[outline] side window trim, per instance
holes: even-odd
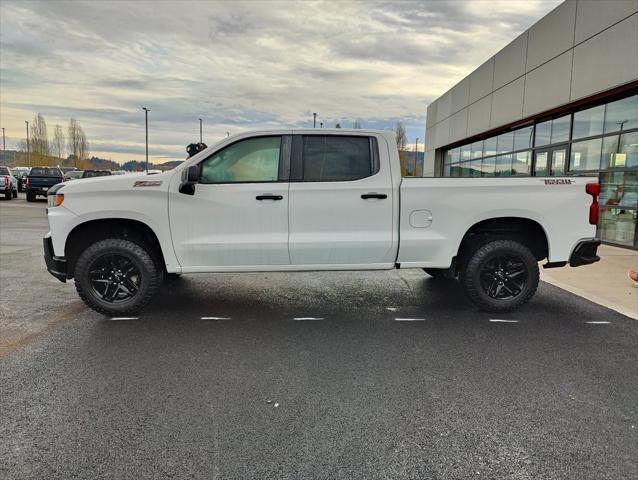
[[[377,138],[373,135],[363,136],[365,135],[350,135],[353,137],[367,137],[369,142],[371,167],[371,174],[364,177],[348,180],[336,180],[324,181],[304,180],[303,175],[303,137],[308,136],[341,137],[342,135],[308,134],[294,134],[292,141],[291,156],[290,182],[321,183],[352,182],[370,178],[378,174],[380,170],[379,150]]]
[[[288,182],[290,177],[291,147],[292,135],[278,134],[280,135],[265,135],[243,138],[225,146],[221,149],[214,152],[205,158],[201,160],[196,164],[199,171],[199,178],[197,183],[203,185],[240,184],[263,183],[269,184],[274,183]],[[273,137],[280,137],[280,151],[278,167],[278,179],[273,181],[249,181],[227,182],[202,182],[203,168],[203,164],[208,160],[224,150],[243,141],[256,138],[270,138]]]

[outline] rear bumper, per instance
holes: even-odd
[[[596,238],[595,239],[585,240],[579,242],[571,254],[569,261],[569,266],[574,267],[591,264],[599,261],[600,257],[596,255],[598,247],[601,243],[600,239]]]
[[[54,256],[53,244],[50,236],[45,236],[43,239],[44,254],[47,270],[56,278],[62,282],[66,282],[67,276],[67,265],[65,257],[58,257]]]

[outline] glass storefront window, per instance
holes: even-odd
[[[529,176],[531,171],[531,151],[526,151],[524,152],[520,152],[513,154],[512,167],[512,176]]]
[[[528,126],[515,131],[514,134],[514,144],[513,151],[522,150],[531,148],[533,128],[533,126]]]
[[[600,199],[601,209],[599,228],[599,234],[604,241],[630,246],[634,246],[638,240],[636,236],[636,220],[638,209],[638,172],[605,172],[600,175],[601,191]]]
[[[539,152],[535,153],[535,162],[534,171],[536,176],[548,176],[549,171],[548,168],[548,155],[549,155],[547,151],[542,151],[544,152]]]
[[[556,149],[552,151],[551,176],[564,176],[566,173],[566,148],[562,149]]]
[[[483,160],[479,159],[477,160],[473,160],[468,164],[469,170],[470,168],[469,176],[474,177],[480,177],[481,175],[481,171],[482,161]]]
[[[508,155],[503,155],[496,157],[495,174],[497,176],[511,176],[512,168],[512,154]]]
[[[443,176],[449,177],[451,173],[451,165],[449,164],[445,164],[444,167],[443,172]]]
[[[573,142],[571,148],[570,167],[570,171],[577,171],[598,170],[600,167],[602,140],[602,138],[577,142]]]
[[[551,121],[545,121],[547,122],[540,123],[536,125],[534,145],[537,147],[547,145],[551,142]]]
[[[471,158],[475,159],[477,158],[481,158],[483,155],[483,141],[480,141],[472,143],[471,148]]]
[[[603,130],[604,117],[605,113],[605,105],[600,106],[577,112],[574,115],[573,129],[572,138],[575,139],[583,138],[602,134]]]
[[[460,147],[460,161],[464,161],[472,159],[471,158],[471,144],[467,144]]]
[[[638,95],[629,97],[607,104],[605,117],[604,132],[607,133],[623,130],[628,130],[638,128]]]
[[[511,152],[513,149],[514,132],[507,132],[502,134],[497,137],[497,153]]]
[[[460,177],[460,168],[459,164],[453,164],[455,165],[451,165],[450,174],[451,177]]]
[[[495,136],[485,140],[484,143],[484,155],[487,156],[491,156],[496,155],[497,149],[497,138],[499,138]]]
[[[488,157],[483,159],[482,168],[482,176],[486,176],[493,177],[495,174],[495,157]]]
[[[551,144],[566,142],[569,140],[570,129],[571,123],[571,115],[565,115],[565,116],[553,119],[552,121]]]

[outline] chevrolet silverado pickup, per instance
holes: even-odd
[[[44,196],[46,197],[49,189],[55,185],[64,181],[63,174],[59,168],[55,167],[32,167],[29,174],[24,177],[24,186],[26,194],[26,200],[33,203],[38,195]]]
[[[501,312],[517,308],[534,296],[539,280],[538,262],[545,260],[544,267],[579,266],[598,261],[596,231],[599,185],[587,177],[402,178],[394,132],[384,131],[314,129],[254,132],[229,137],[191,157],[175,169],[155,175],[110,176],[60,184],[49,190],[47,211],[50,230],[44,238],[44,256],[49,272],[62,281],[74,279],[78,295],[93,309],[104,314],[119,315],[137,312],[150,302],[164,278],[181,274],[222,272],[423,269],[434,278],[458,279],[469,299],[481,310]]]

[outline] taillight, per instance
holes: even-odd
[[[598,197],[600,193],[600,184],[596,183],[590,183],[586,185],[586,192],[592,196],[592,202],[590,206],[589,215],[589,223],[592,225],[597,225],[599,217],[599,210]]]
[[[4,177],[4,183],[5,187],[8,187],[10,183],[10,181],[9,177]]]
[[[29,186],[29,177],[24,177],[24,181],[26,186]]]

